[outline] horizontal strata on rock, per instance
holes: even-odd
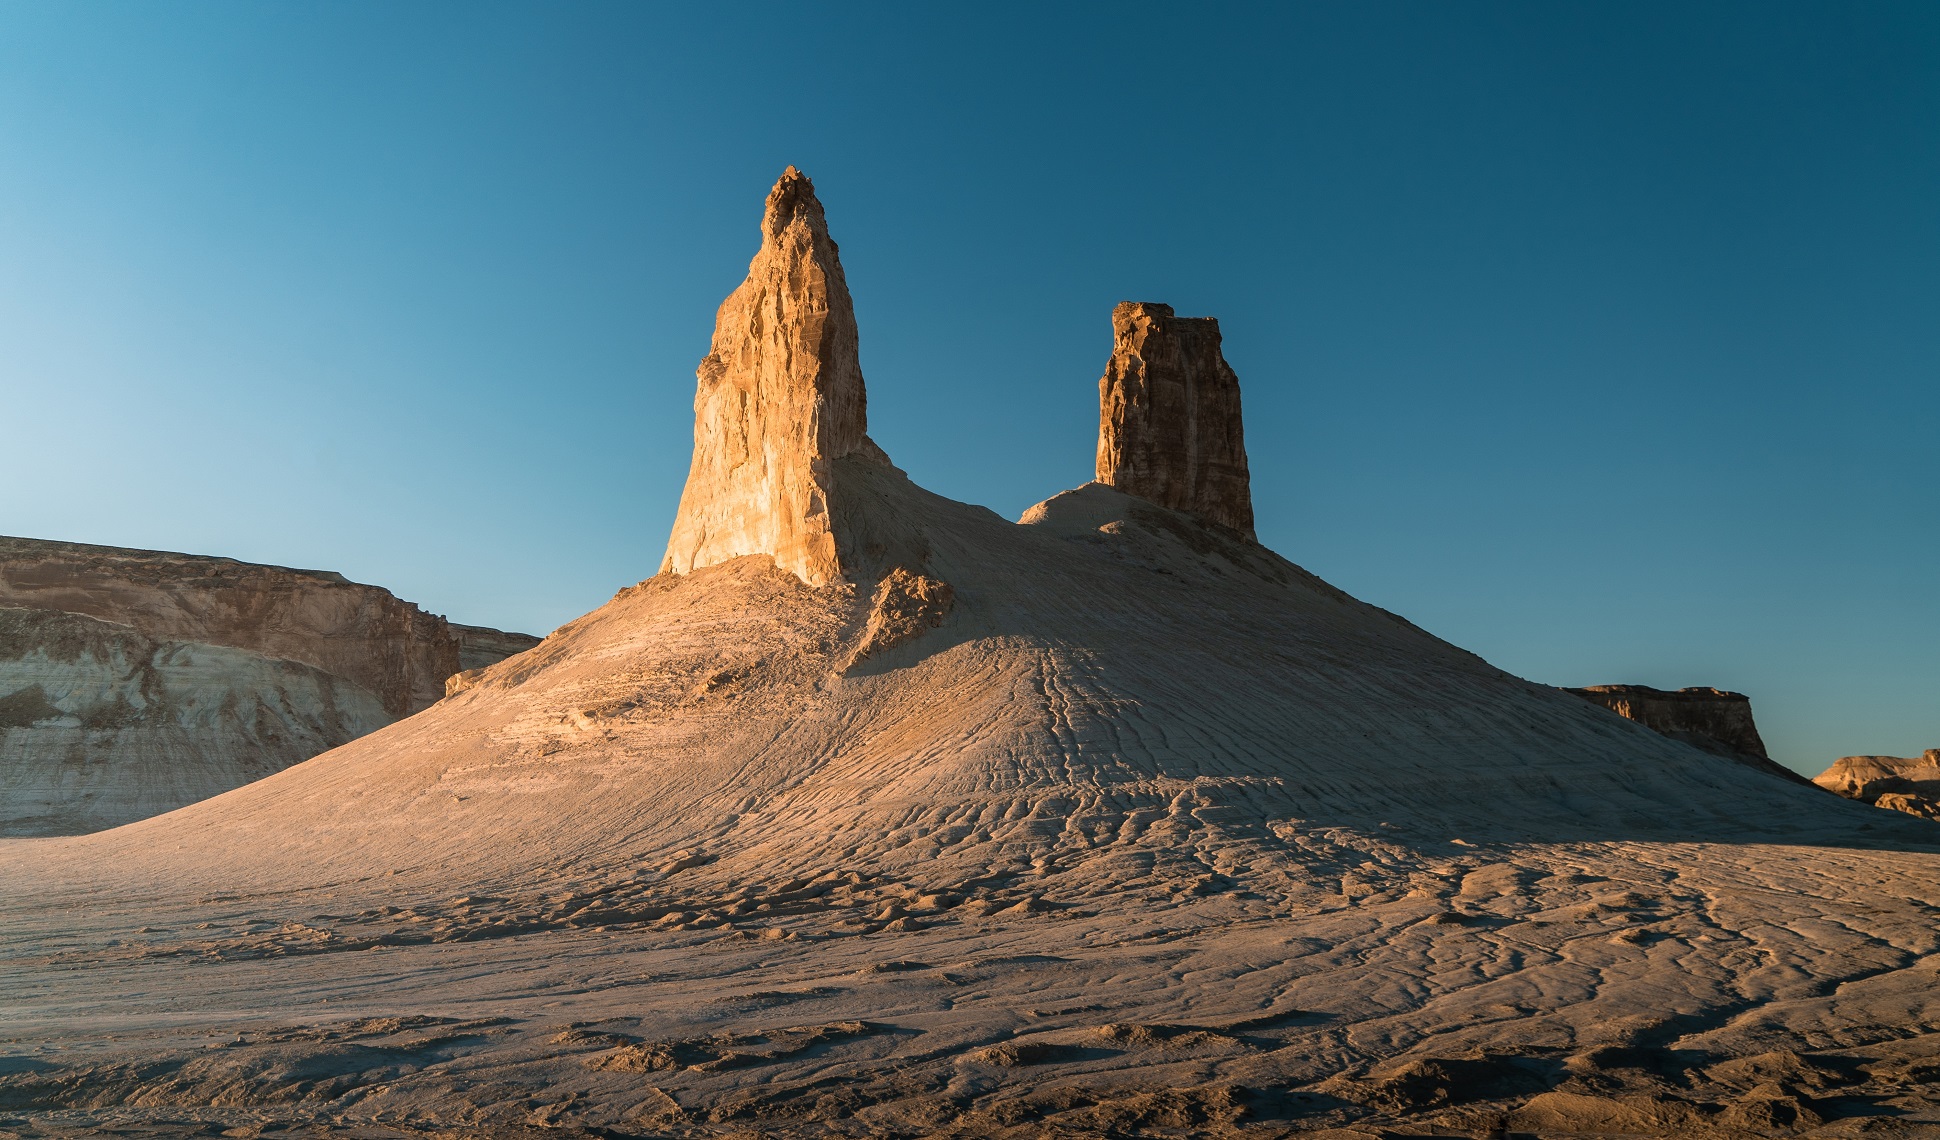
[[[0,607],[0,836],[64,835],[96,831],[159,814],[230,790],[384,727],[393,721],[374,695],[325,671],[297,662],[200,642],[151,639],[128,626],[73,613]]]
[[[1842,757],[1813,780],[1818,786],[1848,798],[1932,820],[1940,820],[1940,749],[1928,749],[1920,757],[1866,755]]]
[[[539,643],[532,636],[450,623],[377,587],[356,584],[333,572],[246,563],[231,559],[20,538],[0,538],[0,608],[6,615],[0,660],[0,738],[8,794],[0,807],[0,829],[23,835],[93,830],[168,810],[232,788],[362,736],[442,699],[445,676],[501,660]]]
[[[1215,318],[1180,318],[1168,304],[1125,301],[1113,310],[1114,349],[1100,383],[1100,422],[1095,481],[1159,505],[1185,512],[1253,538],[1254,522],[1237,376],[1223,358],[1219,325]]]
[[[408,716],[442,699],[444,678],[460,670],[467,641],[476,656],[487,656],[502,648],[517,652],[538,643],[538,638],[479,627],[458,627],[378,587],[353,583],[336,573],[248,563],[225,558],[0,536],[0,604],[79,613],[131,626],[148,636],[226,646],[311,665],[375,694],[392,717]]]
[[[1800,784],[1809,780],[1770,759],[1756,727],[1749,696],[1710,687],[1690,687],[1669,691],[1641,685],[1600,685],[1564,690],[1671,738]]]

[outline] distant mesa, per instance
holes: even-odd
[[[1618,684],[1570,688],[1565,690],[1669,737],[1796,782],[1807,782],[1804,777],[1771,760],[1753,719],[1750,698],[1743,694],[1709,687],[1686,687],[1672,692],[1647,686]]]
[[[1940,821],[1940,749],[1928,749],[1919,757],[1905,758],[1889,756],[1852,756],[1841,758],[1813,780],[1819,786],[1848,798],[1931,820]]]
[[[0,835],[74,833],[125,823],[221,793],[367,734],[442,699],[446,676],[498,661],[539,643],[528,635],[451,623],[376,587],[352,583],[338,574],[171,553],[19,538],[0,538],[0,757],[6,764]]]

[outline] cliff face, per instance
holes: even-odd
[[[1218,322],[1212,318],[1179,318],[1164,304],[1125,302],[1112,312],[1115,346],[1100,385],[1100,427],[1095,480],[1156,504],[1185,512],[1253,537],[1254,524],[1237,377],[1223,359]]]
[[[1605,685],[1565,690],[1666,735],[1716,751],[1718,746],[1753,757],[1769,759],[1754,722],[1749,698],[1743,694],[1705,687],[1688,687],[1672,692],[1639,685]]]
[[[55,610],[0,609],[0,836],[71,834],[93,831],[153,815],[238,787],[381,728],[394,719],[369,691],[309,665],[209,643],[149,638],[127,625]]]
[[[1746,695],[1707,687],[1687,687],[1673,692],[1639,685],[1605,685],[1564,690],[1670,737],[1794,782],[1809,783],[1804,777],[1770,759],[1754,722],[1750,701]]]
[[[442,698],[444,679],[461,668],[461,642],[446,621],[377,587],[352,583],[335,573],[244,563],[229,559],[18,538],[0,538],[0,605],[78,613],[129,625],[149,637],[232,647],[310,665],[348,681],[375,695],[393,719],[419,711]]]
[[[852,303],[824,213],[808,178],[790,166],[766,198],[761,242],[746,279],[720,306],[710,352],[698,369],[694,455],[662,569],[679,575],[745,555],[766,554],[808,584],[818,586],[842,575],[853,560],[832,517],[836,460],[849,456],[888,462],[866,435],[866,403]]]
[[[1841,796],[1928,819],[1940,820],[1940,749],[1928,749],[1920,757],[1906,758],[1887,756],[1852,756],[1842,758],[1814,779],[1814,783]]]
[[[168,810],[228,790],[333,748],[428,707],[443,696],[445,677],[519,653],[539,640],[526,635],[452,624],[376,587],[351,583],[340,575],[189,555],[0,537],[0,789],[0,834],[46,834],[99,829]]]

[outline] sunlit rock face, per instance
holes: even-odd
[[[1222,357],[1220,331],[1216,318],[1178,318],[1170,306],[1147,302],[1124,302],[1113,309],[1114,350],[1100,384],[1100,427],[1095,480],[1153,503],[1185,512],[1253,537],[1254,523],[1237,377]]]
[[[745,280],[719,307],[710,353],[698,367],[694,457],[662,569],[679,575],[746,555],[765,554],[812,586],[841,577],[848,557],[831,515],[835,460],[852,455],[886,461],[866,436],[866,404],[854,312],[837,251],[809,178],[790,166],[768,195],[762,226],[763,241]]]
[[[1927,749],[1920,758],[1867,755],[1843,757],[1813,780],[1818,785],[1842,796],[1927,819],[1940,820],[1940,749]]]

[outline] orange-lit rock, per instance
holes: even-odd
[[[834,460],[853,455],[888,461],[866,436],[866,404],[854,312],[834,241],[830,238],[821,205],[808,178],[790,166],[768,195],[762,226],[763,241],[745,280],[719,307],[710,353],[698,367],[694,455],[662,570],[683,574],[745,555],[765,554],[812,586],[841,577],[848,554],[833,521]]]
[[[1223,359],[1219,326],[1215,318],[1179,318],[1169,305],[1125,301],[1113,309],[1114,350],[1100,384],[1100,427],[1095,480],[1162,506],[1184,511],[1252,537],[1254,524],[1237,376]]]

